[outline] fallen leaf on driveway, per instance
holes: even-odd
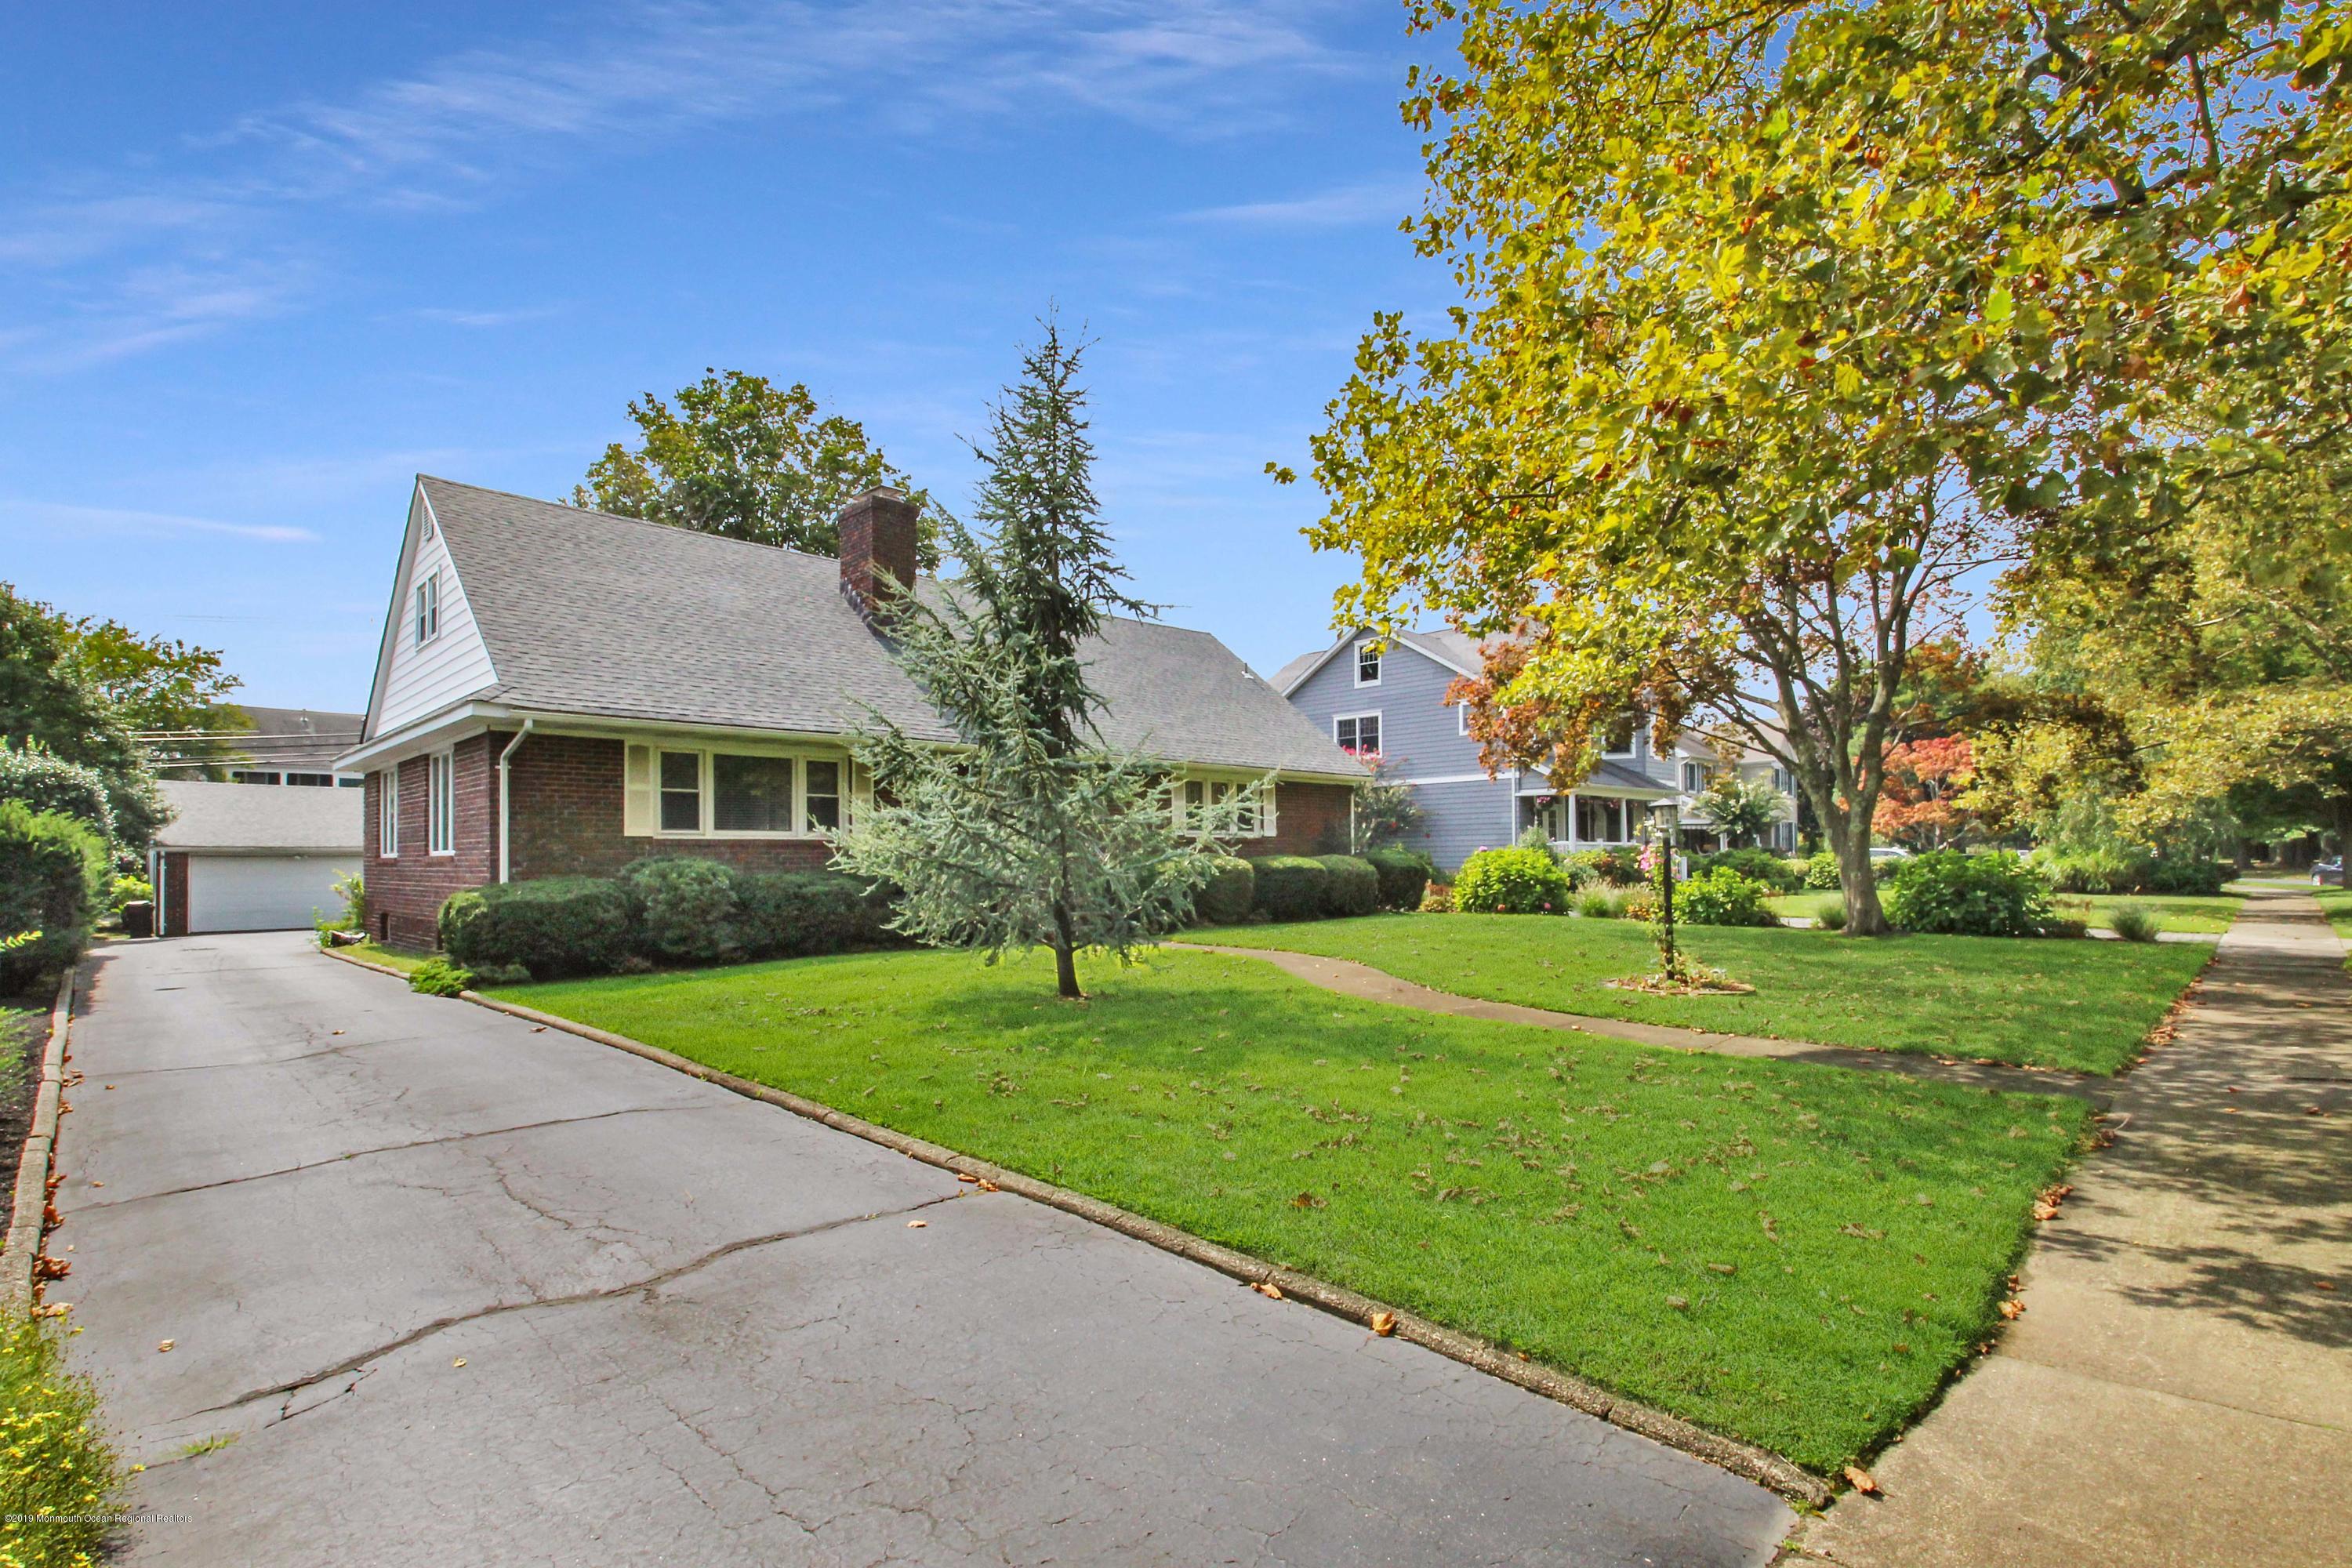
[[[1283,1293],[1278,1287],[1269,1281],[1257,1281],[1251,1284],[1250,1289],[1271,1300],[1280,1300],[1284,1299]]]
[[[927,1227],[929,1222],[919,1219],[913,1219],[907,1222],[907,1228],[922,1228]]]
[[[2001,1300],[1999,1309],[2000,1315],[2006,1320],[2014,1320],[2021,1314],[2025,1309],[2024,1303],[2015,1299]]]
[[[467,1364],[466,1357],[457,1357],[453,1359],[452,1368],[463,1368]]]
[[[167,1339],[161,1340],[157,1348],[159,1352],[169,1352],[173,1349],[176,1342],[174,1339]]]
[[[1878,1494],[1879,1489],[1874,1478],[1866,1471],[1858,1467],[1849,1466],[1843,1470],[1844,1477],[1856,1492],[1870,1495]]]
[[[958,1173],[955,1179],[960,1183],[968,1184],[976,1184],[979,1178],[971,1174]]]
[[[979,1180],[974,1184],[975,1191],[982,1193],[992,1193],[1000,1190],[998,1184],[983,1178]]]
[[[1373,1314],[1370,1321],[1370,1328],[1376,1335],[1386,1337],[1394,1334],[1397,1321],[1394,1313],[1390,1311],[1380,1311]]]

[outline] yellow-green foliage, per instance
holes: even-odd
[[[18,1322],[0,1336],[0,1568],[83,1568],[92,1563],[110,1519],[120,1510],[119,1495],[128,1472],[100,1426],[100,1397],[90,1380],[65,1370],[61,1332],[43,1322]]]

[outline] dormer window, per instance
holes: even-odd
[[[414,596],[415,643],[420,647],[436,637],[440,628],[439,611],[438,570],[427,574],[417,583]]]
[[[1356,650],[1356,673],[1355,685],[1359,687],[1376,686],[1381,683],[1382,657],[1380,646],[1376,643],[1368,641],[1358,645]]]

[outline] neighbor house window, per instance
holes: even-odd
[[[718,832],[789,832],[793,830],[793,762],[788,758],[719,753],[713,756],[714,826]]]
[[[1174,790],[1175,821],[1180,831],[1195,831],[1208,826],[1210,808],[1234,804],[1248,786],[1234,780],[1181,780]],[[1253,801],[1243,802],[1234,813],[1229,836],[1235,837],[1270,837],[1275,831],[1273,784],[1263,784]]]
[[[1605,728],[1601,735],[1604,756],[1618,757],[1633,755],[1635,749],[1636,715],[1630,712],[1619,716]]]
[[[379,856],[384,858],[396,858],[398,853],[399,782],[397,764],[380,773],[379,810]]]
[[[701,796],[701,752],[664,751],[659,753],[659,826],[665,833],[699,833],[702,828]]]
[[[1685,791],[1695,793],[1703,790],[1706,785],[1705,771],[1701,763],[1686,760],[1682,765],[1683,787]]]
[[[1358,753],[1377,753],[1381,747],[1381,714],[1373,713],[1337,717],[1334,721],[1334,740],[1342,750]]]
[[[289,773],[284,777],[284,784],[290,786],[333,787],[337,781],[331,773]]]
[[[418,582],[414,597],[415,642],[420,646],[436,637],[440,628],[438,579],[438,570],[427,574]]]
[[[232,770],[229,781],[239,784],[278,785],[281,781],[280,774],[276,772],[244,770]]]
[[[1469,736],[1468,719],[1471,707],[1466,703],[1455,704],[1455,710],[1457,716],[1457,734],[1464,737]]]
[[[428,853],[435,855],[454,854],[454,757],[449,752],[434,752],[428,759]]]
[[[1381,678],[1381,650],[1377,643],[1367,642],[1357,646],[1355,684],[1360,687],[1379,685]]]

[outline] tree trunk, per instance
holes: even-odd
[[[1075,965],[1075,946],[1070,914],[1066,906],[1057,903],[1054,911],[1057,937],[1054,944],[1058,996],[1066,1000],[1084,1000],[1084,994],[1079,985]]]
[[[1868,823],[1849,811],[1846,823],[1832,825],[1831,841],[1838,858],[1846,918],[1845,935],[1870,936],[1887,934],[1891,930],[1880,902],[1874,865],[1870,857],[1871,838]]]

